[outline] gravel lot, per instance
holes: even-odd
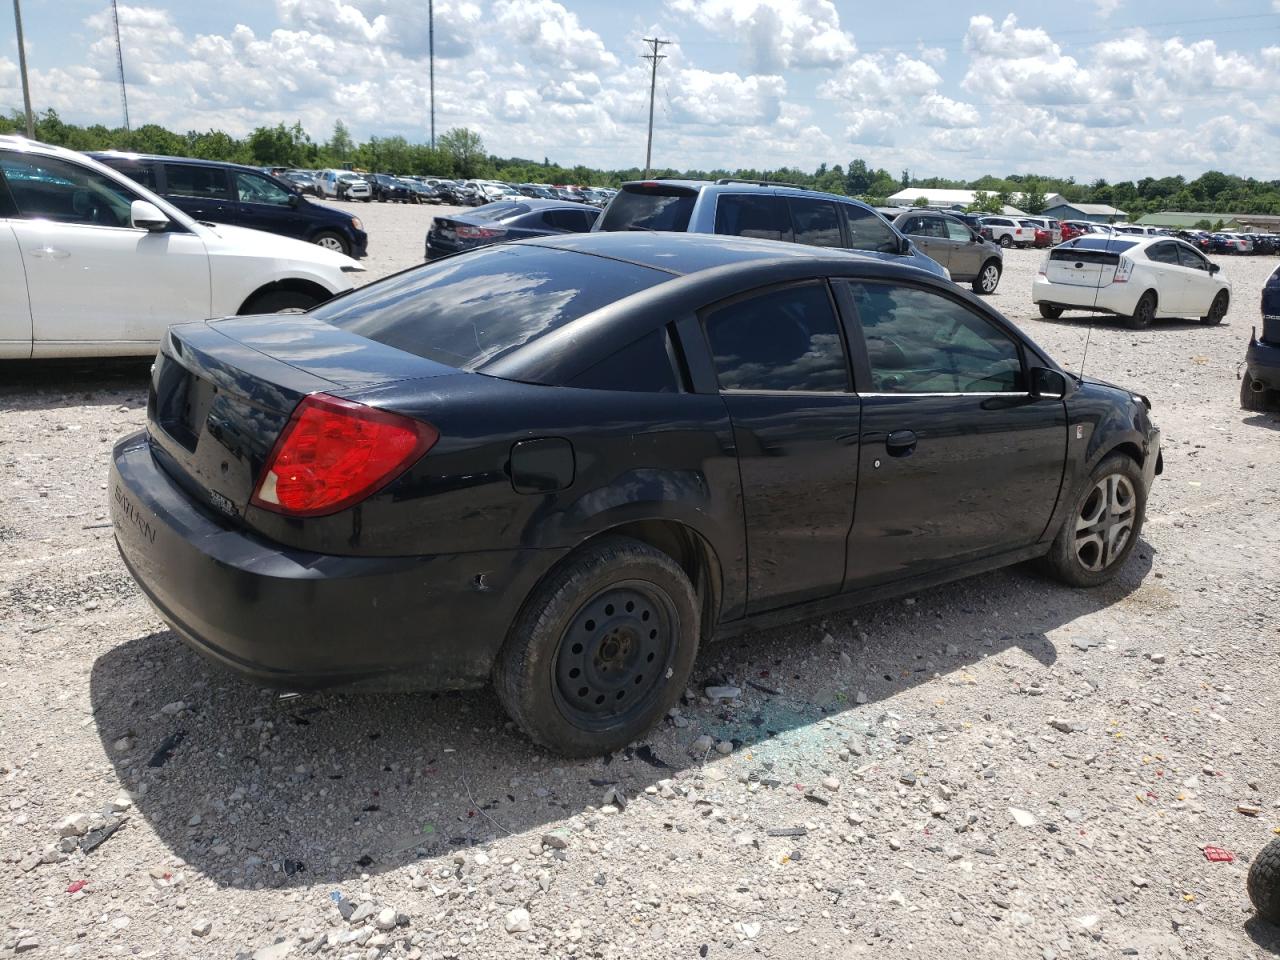
[[[1280,931],[1253,922],[1243,886],[1248,861],[1280,828],[1280,763],[1274,750],[1280,682],[1280,418],[1242,413],[1235,375],[1273,258],[1224,259],[1236,299],[1223,327],[1164,322],[1138,333],[1103,320],[1094,328],[1087,371],[1148,393],[1165,437],[1165,470],[1152,495],[1144,541],[1117,582],[1096,592],[1071,592],[1021,567],[704,650],[684,710],[634,751],[570,766],[535,750],[508,726],[492,693],[282,699],[207,665],[169,635],[120,565],[106,518],[106,464],[112,442],[144,424],[146,363],[0,366],[0,955],[183,957],[800,957],[903,956],[1246,958],[1280,952]],[[1089,328],[1084,318],[1042,322],[1028,300],[1040,252],[1011,251],[995,304],[1074,368]],[[420,262],[427,221],[440,207],[359,205],[371,234],[370,277]],[[709,683],[740,687],[740,697],[712,703],[700,694]],[[1234,863],[1208,862],[1206,843],[1235,852]],[[726,757],[700,737],[733,744]]]

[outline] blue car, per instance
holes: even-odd
[[[425,260],[433,260],[477,247],[508,241],[589,231],[599,214],[600,210],[572,202],[528,198],[517,201],[499,201],[487,204],[470,211],[434,217],[426,237]]]
[[[891,262],[905,263],[949,280],[947,269],[926,255],[877,211],[854,199],[775,182],[724,178],[714,182],[691,180],[655,180],[624,183],[596,223],[593,231],[618,231],[639,230],[716,234],[783,241],[857,251]]]
[[[160,195],[196,220],[257,229],[314,243],[356,259],[366,256],[368,237],[359,218],[332,207],[306,200],[297,185],[249,166],[197,159],[112,152],[92,152],[88,154]]]
[[[1247,353],[1241,388],[1241,405],[1244,410],[1257,411],[1280,408],[1280,268],[1276,268],[1268,279],[1262,291],[1262,334],[1260,338],[1255,327]]]

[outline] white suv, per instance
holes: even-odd
[[[369,203],[372,199],[372,189],[368,181],[352,171],[329,169],[320,172],[316,177],[314,182],[317,195],[326,198],[359,200]]]
[[[1035,239],[1034,228],[1023,226],[1021,222],[1010,217],[994,216],[982,217],[981,224],[991,228],[993,240],[1001,246],[1005,248],[1013,247],[1022,248],[1033,245]]]
[[[153,355],[168,325],[228,315],[308,308],[354,286],[351,276],[364,270],[356,260],[312,244],[247,228],[200,223],[125,176],[81,154],[17,137],[0,136],[0,358]]]

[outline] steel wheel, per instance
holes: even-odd
[[[1100,572],[1108,568],[1123,554],[1133,532],[1137,508],[1137,496],[1131,480],[1122,474],[1108,474],[1100,479],[1085,498],[1076,519],[1074,550],[1080,565],[1089,572]]]
[[[997,288],[1000,278],[1000,268],[993,263],[988,263],[982,270],[980,277],[980,284],[982,292],[988,294],[994,293]]]
[[[315,242],[323,248],[331,250],[340,253],[345,253],[344,245],[339,237],[332,235],[323,235]]]
[[[554,676],[555,698],[566,719],[581,729],[598,729],[626,722],[630,717],[645,712],[654,696],[661,694],[675,647],[675,607],[665,591],[653,583],[632,580],[619,582],[600,592],[580,607],[562,636],[555,658]]]

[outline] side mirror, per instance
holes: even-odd
[[[1209,267],[1209,271],[1211,275],[1218,273],[1221,269],[1221,265],[1214,263],[1210,263]]]
[[[1030,395],[1034,397],[1066,397],[1069,392],[1069,379],[1060,371],[1042,367],[1034,367],[1029,370],[1030,380]]]
[[[160,209],[150,202],[143,200],[136,200],[131,203],[130,214],[131,226],[154,233],[163,232],[171,221]]]
[[[290,193],[288,201],[288,205],[293,208],[297,208],[301,204],[302,198],[300,194],[296,193]]]

